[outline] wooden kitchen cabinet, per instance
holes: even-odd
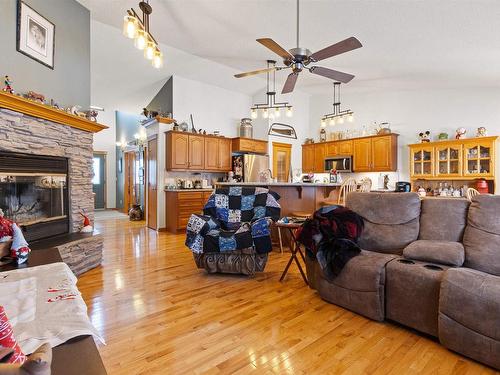
[[[167,170],[187,170],[189,167],[189,135],[185,133],[179,132],[166,132]]]
[[[324,163],[326,152],[326,144],[324,143],[316,143],[314,146],[314,170],[313,168],[314,173],[324,173],[325,171],[325,167]]]
[[[232,171],[232,140],[225,138],[218,138],[218,160],[219,164],[218,166],[218,170],[223,171]]]
[[[250,152],[264,154],[268,154],[268,142],[266,141],[241,137],[237,137],[232,139],[232,148],[233,152]]]
[[[166,191],[166,227],[168,232],[175,233],[185,230],[190,217],[193,213],[202,214],[203,208],[208,199],[212,193],[212,191],[191,191],[188,190],[184,191]]]
[[[376,137],[371,138],[371,171],[377,172],[392,171],[397,171],[397,135],[393,134],[389,135]]]
[[[215,171],[226,172],[232,170],[231,159],[231,144],[232,140],[230,138],[218,137],[211,135],[205,135],[191,134],[184,132],[170,131],[166,133],[166,169],[171,170],[184,171],[188,170],[207,171]]]
[[[337,145],[337,155],[344,156],[349,156],[353,154],[353,141],[351,140],[344,140],[346,141],[341,141],[335,142]]]
[[[203,170],[205,167],[205,161],[204,152],[205,140],[203,136],[199,135],[189,135],[189,163],[188,165],[189,169],[199,170]]]
[[[205,164],[205,169],[210,170],[215,170],[219,169],[219,140],[214,137],[205,137],[205,141],[204,150],[205,154],[204,157]]]
[[[361,138],[359,139],[355,139],[353,143],[353,172],[367,172],[371,171],[371,138]]]
[[[314,171],[314,145],[316,144],[306,144],[302,146],[302,173],[313,173]]]

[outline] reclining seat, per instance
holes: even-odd
[[[449,269],[445,274],[441,285],[439,307],[439,341],[448,348],[500,370],[500,196],[486,195],[479,195],[474,197],[469,209],[463,241],[465,249],[465,259],[464,268]]]
[[[279,196],[265,188],[256,187],[225,187],[216,189],[215,193],[211,195],[204,208],[204,215],[193,214],[189,220],[186,233],[186,246],[192,250],[197,267],[205,270],[210,273],[238,273],[248,275],[252,275],[263,270],[267,262],[267,257],[272,248],[270,229],[270,223],[279,219],[280,213]]]
[[[416,193],[373,193],[351,192],[347,198],[347,207],[363,217],[365,226],[359,241],[362,252],[350,260],[339,275],[330,282],[324,277],[316,260],[306,257],[306,263],[308,278],[311,287],[315,288],[323,299],[378,321],[383,321],[385,317],[385,268],[387,263],[397,257],[407,245],[417,239],[419,231],[420,201]]]
[[[440,288],[442,279],[446,271],[451,267],[461,267],[464,261],[464,248],[461,242],[466,225],[469,202],[465,200],[439,198],[441,199],[424,199],[421,204],[420,229],[418,240],[408,245],[403,252],[403,257],[388,263],[386,269],[386,317],[390,319],[433,336],[438,336],[438,312]]]

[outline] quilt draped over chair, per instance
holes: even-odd
[[[257,271],[262,271],[267,261],[267,255],[272,249],[270,226],[271,222],[279,219],[281,209],[278,202],[279,196],[266,188],[233,186],[216,189],[215,193],[211,195],[204,208],[203,215],[193,214],[188,222],[186,244],[193,252],[196,263],[199,268],[205,268],[208,272],[237,273],[252,275]]]

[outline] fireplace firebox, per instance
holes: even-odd
[[[31,155],[19,153],[0,152],[0,207],[6,217],[16,222],[23,231],[28,242],[48,238],[69,232],[69,206],[68,194],[69,190],[68,177],[68,159],[61,157]]]

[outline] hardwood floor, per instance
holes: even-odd
[[[222,275],[209,275],[196,268],[190,252],[183,245],[184,235],[174,235],[163,232],[157,233],[144,227],[144,223],[134,223],[124,219],[110,217],[96,221],[96,229],[104,234],[105,241],[103,266],[81,276],[78,285],[88,305],[90,318],[108,344],[99,348],[109,374],[248,374],[495,374],[493,370],[449,351],[432,340],[405,328],[389,323],[378,323],[321,300],[314,291],[305,286],[297,269],[293,267],[283,283],[278,281],[289,254],[272,253],[265,271],[254,278]]]

